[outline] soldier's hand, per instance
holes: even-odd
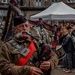
[[[31,75],[43,75],[43,72],[41,71],[42,70],[36,67],[31,67],[30,69]]]
[[[44,70],[48,70],[50,67],[50,62],[48,61],[43,61],[40,66],[40,69]]]

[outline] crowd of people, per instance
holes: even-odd
[[[75,67],[75,63],[74,65],[75,61],[75,23],[71,24],[69,22],[64,24],[63,22],[61,26],[61,23],[59,27],[59,25],[56,25],[57,29],[56,27],[55,35],[55,39],[58,44],[56,45],[61,45],[63,48],[65,52],[65,57],[63,57],[61,61],[62,61],[62,66],[66,69],[62,70],[69,73],[72,72]]]

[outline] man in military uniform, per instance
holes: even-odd
[[[41,53],[40,48],[36,48],[34,41],[35,40],[36,40],[33,36],[32,38],[31,29],[32,27],[31,26],[27,20],[26,20],[24,16],[17,16],[19,17],[15,17],[14,20],[14,37],[3,44],[2,47],[0,51],[0,71],[2,75],[49,75],[51,70],[55,68],[54,67],[58,64],[58,59],[57,55],[53,52],[48,44],[41,44],[40,42],[41,49],[44,49],[46,51],[48,47],[49,49],[47,50],[50,50],[49,56],[47,57],[51,57],[49,59],[44,61],[40,60],[39,56],[40,54],[39,55],[40,51]],[[42,52],[41,54],[43,54]]]

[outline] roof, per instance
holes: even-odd
[[[55,20],[57,18],[61,19],[62,18],[62,19],[65,19],[67,17],[67,18],[70,18],[71,17],[71,20],[73,18],[75,19],[74,15],[75,16],[75,9],[74,9],[68,6],[69,6],[62,2],[54,3],[51,6],[46,9],[45,10],[35,15],[31,16],[31,19],[37,19],[40,18],[40,17],[44,19],[49,20],[50,18],[51,20]],[[65,16],[67,16],[65,17]]]

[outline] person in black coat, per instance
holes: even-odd
[[[62,33],[64,38],[63,39],[62,44],[63,50],[64,48],[66,55],[66,57],[67,61],[66,59],[67,63],[66,70],[65,72],[72,72],[72,64],[73,64],[72,60],[74,49],[74,48],[71,36],[70,35],[68,32],[68,31],[65,27],[65,30],[64,28],[62,32],[64,33]]]

